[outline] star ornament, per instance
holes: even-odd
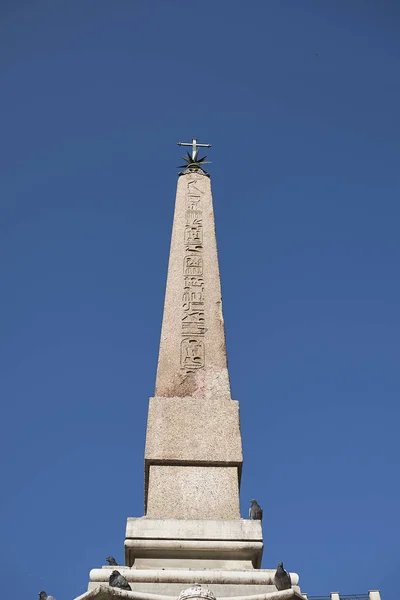
[[[196,150],[193,157],[192,156],[188,151],[186,156],[181,157],[185,162],[186,160],[186,164],[180,166],[177,168],[183,168],[185,169],[192,166],[194,167],[198,167],[202,168],[202,166],[206,164],[210,164],[209,161],[206,161],[206,156],[199,158],[198,157],[199,152],[200,151]]]

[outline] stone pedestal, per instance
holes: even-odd
[[[129,518],[127,522],[125,545],[125,562],[127,566],[117,568],[130,583],[135,592],[147,594],[162,594],[172,600],[177,597],[185,586],[198,583],[207,587],[218,599],[222,597],[236,597],[270,593],[276,591],[273,581],[275,570],[260,570],[263,547],[261,522],[242,519],[226,520],[204,520],[152,519],[144,517],[139,519]],[[91,570],[89,590],[106,584],[113,567],[105,566],[101,569]],[[294,592],[299,593],[297,573],[291,574]]]
[[[191,585],[197,583],[211,590],[218,600],[228,599],[243,600],[261,600],[262,595],[277,592],[273,582],[275,570],[256,570],[252,571],[205,569],[139,569],[120,567],[119,571],[129,582],[133,591],[139,594],[151,594],[155,599],[155,596],[162,596],[164,600],[176,600],[182,590]],[[103,569],[93,569],[90,573],[90,581],[88,591],[94,590],[101,585],[107,585],[108,580],[112,567],[103,567]],[[299,581],[297,574],[291,573],[294,584],[291,589],[284,591],[301,593],[299,587],[295,584]]]
[[[217,599],[210,589],[197,584],[190,588],[183,590],[176,599],[171,596],[160,594],[153,594],[134,590],[130,591],[113,588],[103,584],[97,586],[74,600],[113,600],[116,598],[130,600],[184,600],[209,600],[231,600],[230,597],[221,597]],[[236,600],[304,600],[303,596],[295,589],[293,588],[287,590],[269,592],[251,596],[236,597]],[[181,596],[187,593],[190,594],[196,593],[196,595],[185,596]]]
[[[240,519],[239,494],[239,486],[242,462],[242,451],[240,431],[238,402],[230,400],[205,401],[198,398],[150,398],[147,429],[145,456],[145,515],[152,518],[199,519]]]
[[[199,520],[156,519],[144,518],[129,518],[127,522],[125,545],[125,564],[130,567],[143,568],[177,568],[196,569],[203,568],[232,570],[233,569],[251,570],[260,568],[263,548],[261,522],[242,519],[230,520],[203,519]]]

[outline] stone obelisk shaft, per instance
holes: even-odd
[[[240,518],[239,503],[239,485],[242,457],[238,402],[231,399],[226,352],[220,281],[210,178],[198,171],[182,175],[178,181],[156,384],[155,397],[150,399],[146,439],[145,464],[145,494],[146,516],[155,518],[228,519]]]
[[[201,173],[182,175],[178,182],[163,319],[155,395],[163,397],[191,397],[211,399],[231,399],[227,364],[220,280],[210,179]]]

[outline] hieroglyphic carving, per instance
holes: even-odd
[[[184,287],[186,288],[190,288],[192,287],[197,289],[195,290],[201,289],[202,293],[204,290],[204,282],[203,278],[199,277],[185,277],[184,282]]]
[[[199,210],[192,209],[188,209],[185,214],[186,218],[186,224],[191,226],[194,222],[198,221],[202,222],[201,221],[202,212]]]
[[[191,337],[187,338],[184,338],[181,343],[181,365],[187,372],[191,372],[194,369],[204,367],[204,342],[196,337]]]
[[[187,374],[205,366],[205,354],[204,337],[205,329],[204,292],[203,265],[203,223],[201,201],[202,192],[195,184],[197,179],[193,179],[187,184],[185,222],[184,241],[185,252],[183,270],[183,276],[184,288],[182,298],[182,331],[181,352],[181,367]]]
[[[186,226],[185,231],[185,249],[193,251],[198,253],[202,251],[203,236],[201,224],[197,223],[192,226]]]
[[[203,259],[200,257],[194,256],[185,256],[184,275],[202,275],[203,271]],[[188,252],[192,250],[186,248],[186,251]],[[202,250],[202,245],[199,249]]]

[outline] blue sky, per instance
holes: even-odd
[[[397,597],[399,509],[399,274],[400,6],[395,1],[225,0],[199,2],[114,0],[1,1],[0,9],[0,208],[1,385],[2,411],[1,575],[3,595],[34,599],[41,588],[61,600],[68,600],[86,591],[89,569],[102,565],[110,553],[122,561],[126,517],[143,515],[143,459],[148,397],[153,396],[179,152],[175,142],[195,136],[213,144],[210,154],[232,392],[240,402],[245,462],[241,489],[242,515],[247,516],[249,498],[256,497],[264,509],[264,568],[274,568],[279,560],[300,575],[301,588],[310,594],[362,593],[379,588],[386,600]]]

